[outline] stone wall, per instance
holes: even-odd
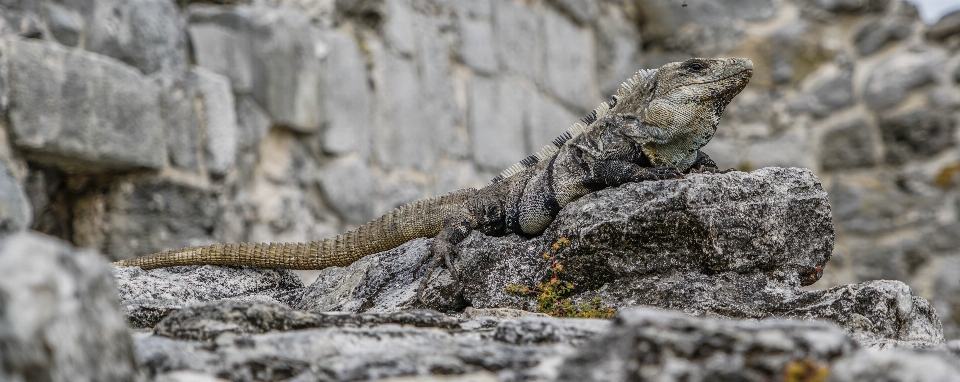
[[[723,167],[803,166],[819,175],[830,195],[837,232],[836,249],[817,288],[879,278],[903,280],[932,301],[944,321],[947,338],[960,338],[960,150],[956,146],[960,113],[960,15],[949,15],[932,27],[920,23],[915,7],[899,0],[487,0],[241,0],[222,5],[166,0],[11,0],[0,4],[0,106],[3,110],[0,159],[0,232],[33,228],[120,259],[175,247],[225,241],[301,241],[329,236],[355,226],[408,201],[462,187],[481,187],[502,169],[536,150],[605,98],[635,70],[695,56],[745,56],[757,66],[751,85],[728,107],[716,137],[705,149]]]

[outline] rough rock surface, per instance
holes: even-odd
[[[78,251],[54,239],[33,233],[17,233],[0,240],[0,381],[69,381],[73,380],[128,381],[133,380],[137,371],[133,356],[133,344],[116,299],[116,289],[110,268],[99,254],[92,251]]]
[[[947,381],[960,376],[955,357],[946,353],[899,350],[894,353],[882,353],[860,348],[840,327],[822,322],[783,320],[750,321],[692,317],[681,313],[649,309],[624,309],[614,320],[568,319],[519,315],[508,309],[469,309],[457,317],[430,311],[407,311],[390,314],[315,314],[258,302],[218,302],[181,310],[164,319],[153,334],[137,334],[137,360],[145,374],[159,378],[178,371],[242,381],[257,380],[334,381],[375,379],[405,376],[414,380],[443,377],[458,380],[543,380],[578,381],[675,380],[679,378],[690,381],[731,380],[745,381],[810,380],[867,381],[886,375],[892,381]]]
[[[243,267],[202,266],[190,266],[186,267],[175,267],[146,271],[133,267],[116,268],[115,273],[121,306],[132,326],[140,328],[152,327],[171,312],[189,305],[211,300],[230,299],[254,300],[289,303],[297,300],[303,286],[298,277],[292,271]]]
[[[462,311],[465,307],[535,309],[534,298],[505,292],[508,285],[534,286],[548,277],[549,262],[540,255],[562,236],[571,242],[556,258],[564,267],[559,278],[574,283],[573,302],[586,302],[598,298],[608,307],[651,306],[680,310],[693,314],[743,318],[793,317],[831,320],[848,330],[860,344],[877,347],[928,347],[944,343],[940,321],[928,302],[913,295],[909,287],[897,281],[878,281],[807,292],[799,288],[818,280],[834,245],[830,208],[819,180],[805,169],[766,168],[749,173],[699,174],[676,180],[630,184],[593,193],[567,206],[542,236],[526,239],[513,235],[497,238],[475,233],[460,245],[455,263],[463,289],[459,294],[447,269],[436,270],[425,292],[428,308],[444,311]],[[366,257],[349,266],[323,269],[315,282],[302,290],[295,284],[265,293],[290,297],[284,300],[298,309],[314,312],[388,313],[420,307],[416,295],[432,239],[416,239],[395,249]],[[174,308],[221,297],[200,297],[200,292],[188,302],[166,304]],[[185,269],[180,279],[209,279]],[[141,273],[162,280],[160,269]],[[131,316],[142,316],[137,307],[131,307]],[[125,281],[121,273],[121,285],[136,285],[136,281]],[[203,266],[204,273],[221,268]]]

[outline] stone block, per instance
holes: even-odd
[[[616,93],[622,83],[635,73],[638,69],[638,56],[642,39],[638,29],[621,8],[617,7],[604,7],[599,20],[595,25],[596,57],[603,57],[595,60],[597,76],[601,96],[610,96]]]
[[[395,49],[405,55],[413,54],[416,48],[416,32],[414,26],[414,13],[409,0],[384,0],[386,19],[383,24],[383,35],[387,44]]]
[[[320,128],[324,112],[322,98],[323,63],[330,49],[321,36],[321,31],[312,25],[309,18],[300,10],[290,7],[273,8],[254,6],[242,6],[228,9],[217,7],[198,7],[190,7],[190,32],[198,65],[231,78],[235,91],[242,92],[249,91],[256,101],[270,114],[273,121],[301,132],[315,132]]]
[[[135,69],[112,59],[86,52],[66,49],[54,45],[9,39],[0,43],[3,63],[8,66],[8,86],[10,131],[15,145],[22,149],[29,159],[75,171],[123,170],[137,168],[159,169],[165,165],[167,155],[157,86],[143,76]]]
[[[929,26],[925,34],[927,38],[941,41],[945,40],[949,37],[960,33],[960,10],[956,10],[943,16],[933,25]]]
[[[61,44],[74,47],[78,45],[83,29],[83,19],[82,15],[75,11],[54,3],[46,3],[44,6],[47,18],[47,26],[55,39]]]
[[[538,81],[543,63],[543,44],[540,39],[542,35],[540,19],[541,14],[527,6],[508,0],[499,0],[494,3],[494,30],[499,61],[508,72],[519,74],[530,80]]]
[[[160,88],[159,96],[161,117],[166,138],[166,145],[170,163],[178,167],[194,172],[199,172],[200,165],[199,152],[202,139],[201,128],[204,124],[197,110],[198,96],[195,78],[191,75],[184,76],[178,75],[161,75],[154,77]]]
[[[22,183],[17,180],[5,166],[1,161],[0,164],[0,238],[6,235],[19,231],[25,230],[31,226],[33,215],[31,203],[26,194]]]
[[[523,129],[526,105],[533,93],[514,79],[496,80],[477,76],[471,81],[468,98],[469,107],[468,124],[471,138],[473,158],[480,166],[493,171],[501,171],[532,153],[527,151]]]
[[[871,21],[863,25],[854,35],[854,43],[859,54],[864,55],[868,55],[875,52],[880,49],[888,43],[894,41],[902,40],[910,36],[915,19],[900,17],[890,18]]]
[[[828,171],[867,167],[873,166],[876,162],[875,138],[870,126],[866,121],[858,119],[825,133],[821,139],[821,169]]]
[[[250,41],[250,20],[245,17],[247,15],[239,13],[223,14],[223,19],[228,19],[231,23],[224,25],[213,22],[200,22],[194,21],[189,24],[188,30],[193,48],[194,59],[198,65],[229,77],[234,91],[238,93],[249,93],[253,91],[254,81],[254,68],[256,64],[252,50],[252,45]],[[198,12],[195,9],[192,15],[195,19]]]
[[[374,150],[381,164],[388,168],[411,167],[426,170],[434,167],[442,149],[438,146],[441,130],[453,128],[430,120],[424,98],[423,82],[416,64],[379,48],[373,51],[378,65],[373,74],[377,85],[375,92],[377,108],[375,118],[376,133],[373,138]]]
[[[95,219],[78,217],[76,221],[101,221],[103,226],[99,230],[103,236],[100,243],[105,253],[116,259],[124,259],[187,246],[207,244],[218,241],[213,236],[221,209],[215,193],[185,185],[154,179],[148,180],[122,180],[112,185],[102,197],[103,208],[102,217]]]
[[[245,152],[255,152],[260,142],[267,134],[272,124],[268,114],[249,96],[241,96],[236,100],[238,136],[237,140],[238,150]]]
[[[374,206],[376,179],[366,163],[355,158],[344,158],[336,161],[328,166],[323,172],[320,179],[320,183],[326,202],[350,224],[356,225],[362,224],[375,218]]]
[[[34,233],[19,233],[0,241],[0,317],[0,366],[0,381],[127,381],[136,380],[138,375],[133,355],[134,348],[132,339],[117,301],[116,286],[110,267],[99,254],[92,251],[78,251],[54,239]]]
[[[212,173],[219,176],[226,174],[236,163],[238,132],[235,102],[228,78],[199,66],[194,71],[197,81],[198,94],[202,97],[204,117],[205,137],[205,157],[207,169]]]
[[[354,37],[341,32],[334,32],[325,36],[330,45],[330,54],[327,59],[328,68],[325,74],[323,92],[326,113],[323,146],[324,151],[338,155],[356,151],[365,154],[371,144],[371,134],[374,128],[373,107],[373,97],[370,87],[363,55]]]
[[[877,233],[936,220],[937,212],[943,208],[941,199],[927,190],[914,189],[912,182],[902,174],[890,170],[865,174],[847,174],[835,176],[830,191],[830,201],[837,224],[847,232],[862,233]],[[887,255],[876,255],[882,259]]]
[[[86,24],[84,48],[90,51],[112,57],[131,64],[147,74],[165,70],[182,71],[186,69],[188,57],[185,23],[175,3],[168,0],[98,0],[85,5],[80,2],[67,2],[63,6],[73,8],[82,13]]]
[[[595,0],[551,0],[550,3],[555,7],[568,15],[580,25],[588,24],[596,20],[600,12],[599,2]]]
[[[945,338],[953,339],[960,338],[960,257],[954,256],[946,257],[939,259],[934,277],[933,294],[932,302],[938,313],[943,321],[944,333]]]
[[[844,72],[818,79],[811,87],[810,89],[802,94],[795,100],[789,104],[790,110],[795,112],[808,113],[818,118],[823,118],[838,110],[851,106],[854,102],[853,86],[851,73]]]
[[[449,26],[443,19],[420,15],[415,19],[418,27],[417,61],[422,101],[420,111],[426,124],[431,126],[434,144],[438,146],[441,152],[460,158],[469,156],[467,139],[458,132],[457,127],[462,121],[466,112],[462,109],[463,105],[457,101],[458,96],[455,91],[451,52],[453,48],[446,38],[436,38]]]
[[[901,164],[914,159],[930,157],[955,144],[954,134],[956,127],[956,122],[952,115],[928,110],[919,110],[914,112],[882,118],[879,125],[886,150],[886,161],[891,164]]]
[[[496,53],[496,47],[494,41],[494,33],[493,28],[490,22],[486,20],[476,20],[468,18],[461,18],[458,23],[460,40],[459,51],[461,60],[477,72],[485,74],[492,74],[498,70],[498,63]]]
[[[556,138],[566,132],[568,127],[580,121],[580,117],[565,108],[554,100],[534,91],[530,99],[528,109],[526,113],[527,139],[526,153],[529,155],[534,153],[544,146],[552,142]]]
[[[895,56],[879,64],[869,75],[863,87],[863,99],[871,109],[879,111],[889,109],[897,105],[907,97],[909,91],[934,81],[939,70],[945,63],[945,56],[937,50],[923,53],[906,53]]]
[[[839,13],[872,13],[885,10],[891,0],[805,0],[806,3],[827,11]]]
[[[593,109],[601,99],[596,84],[594,60],[595,53],[592,35],[588,30],[578,27],[558,12],[546,8],[542,14],[543,20],[543,39],[545,43],[544,74],[546,87],[559,99],[566,103],[585,110]]]

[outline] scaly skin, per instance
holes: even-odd
[[[655,70],[641,70],[623,85],[616,95],[601,105],[549,145],[505,171],[484,188],[459,190],[448,194],[407,204],[355,230],[327,239],[305,243],[262,243],[218,244],[174,250],[115,263],[120,266],[139,266],[145,269],[178,265],[221,264],[300,269],[321,269],[332,266],[345,266],[367,255],[391,249],[417,237],[436,237],[431,248],[433,259],[418,292],[419,296],[436,266],[443,260],[456,281],[456,273],[450,258],[456,246],[474,230],[494,237],[514,233],[530,237],[542,233],[563,207],[590,192],[627,183],[681,177],[685,173],[718,170],[712,160],[700,150],[713,136],[724,108],[746,85],[752,75],[753,65],[747,58],[695,59],[667,64]]]

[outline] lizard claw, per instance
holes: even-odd
[[[442,263],[448,268],[451,277],[454,282],[454,286],[456,290],[460,290],[460,283],[458,273],[454,266],[449,251],[442,254],[436,254],[431,257],[427,271],[422,278],[417,290],[417,299],[421,304],[426,305],[427,303],[423,297],[423,293],[438,265]]]

